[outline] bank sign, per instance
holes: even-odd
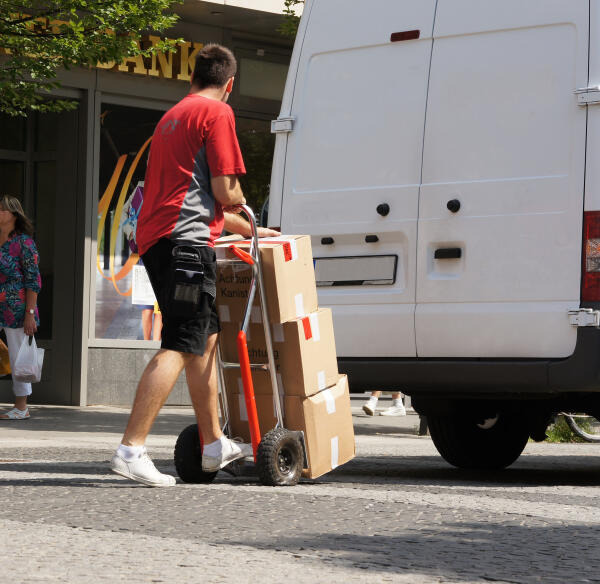
[[[97,68],[154,77],[159,77],[190,82],[193,70],[195,58],[198,52],[205,45],[202,43],[182,41],[177,44],[174,52],[165,53],[157,52],[148,57],[140,55],[125,58],[119,63],[112,61],[96,64]],[[150,46],[155,46],[162,40],[158,37],[150,35],[137,42],[140,49]]]

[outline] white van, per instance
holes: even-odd
[[[271,126],[277,135],[269,207],[269,223],[289,233],[311,233],[321,304],[333,308],[340,368],[348,373],[353,390],[399,389],[411,396],[414,409],[427,416],[432,437],[443,458],[458,467],[501,468],[515,461],[530,436],[540,441],[553,414],[563,409],[600,413],[600,115],[600,0],[369,0],[308,0],[302,17],[279,118]]]

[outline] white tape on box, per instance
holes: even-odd
[[[291,256],[291,261],[297,260],[298,256],[297,243],[295,239],[290,239],[289,244],[290,242]]]
[[[238,394],[240,417],[241,422],[242,421],[248,421],[248,417],[244,395],[242,395]]]
[[[277,323],[273,325],[272,330],[272,338],[273,342],[277,343],[281,343],[285,342],[284,332],[283,325],[279,323]]]
[[[331,439],[331,468],[334,469],[339,465],[339,440],[337,435]]]
[[[335,399],[331,390],[327,389],[322,392],[322,394],[324,397],[326,405],[326,409],[328,414],[332,414],[336,412]]]
[[[260,307],[254,305],[251,309],[251,314],[250,319],[252,323],[262,323],[262,315]]]
[[[309,318],[310,318],[310,322],[312,334],[312,340],[317,343],[320,339],[320,330],[319,326],[318,313],[312,313]]]
[[[318,389],[321,390],[325,389],[326,385],[326,375],[324,370],[318,372],[317,377]]]
[[[304,294],[300,293],[294,296],[294,298],[296,311],[296,315],[299,319],[300,318],[305,316],[304,304],[303,299],[303,295]]]
[[[225,305],[219,305],[218,308],[219,314],[219,318],[221,322],[225,322],[227,323],[231,322],[230,311],[229,306]]]

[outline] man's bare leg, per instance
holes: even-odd
[[[186,377],[191,400],[193,405],[198,425],[204,444],[208,444],[217,440],[222,436],[218,414],[218,397],[217,374],[215,363],[216,359],[216,343],[218,335],[214,334],[208,337],[205,351],[203,356],[195,355],[188,359],[185,365]]]
[[[185,365],[188,358],[193,356],[170,350],[160,349],[146,367],[139,382],[133,406],[122,441],[124,446],[143,446],[157,415],[167,398]]]

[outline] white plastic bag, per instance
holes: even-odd
[[[21,345],[15,361],[12,374],[12,378],[17,381],[24,382],[35,383],[40,382],[44,355],[44,349],[38,348],[34,336],[26,336]]]

